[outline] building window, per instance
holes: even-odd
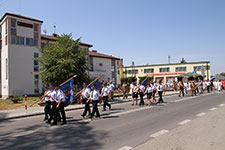
[[[170,72],[170,68],[160,68],[159,72],[161,73],[164,72]]]
[[[144,73],[154,73],[154,69],[153,68],[151,69],[144,69]]]
[[[176,67],[176,72],[186,72],[186,67]]]
[[[33,61],[34,65],[34,72],[38,72],[39,70],[39,62],[36,60]],[[34,58],[38,58],[39,57],[39,53],[34,53]]]
[[[11,35],[16,35],[17,34],[16,31],[16,20],[15,19],[11,19]]]
[[[7,23],[7,19],[5,22],[5,34],[7,34],[8,24]]]
[[[26,38],[26,45],[31,46],[31,39],[30,38]]]
[[[9,36],[6,36],[5,39],[5,45],[9,44],[8,43],[8,38],[7,37]]]
[[[38,24],[34,24],[34,31],[37,31],[38,33]]]
[[[36,39],[34,39],[34,46],[38,46],[38,40]]]
[[[138,74],[138,69],[134,69],[136,70],[128,70],[128,74]]]
[[[0,32],[0,50],[2,47],[2,34]],[[1,27],[0,29],[1,31]]]
[[[34,85],[36,88],[39,87],[39,75],[34,75]]]
[[[16,44],[17,39],[16,36],[11,36],[11,44]]]
[[[194,66],[194,71],[200,71],[201,70],[201,66]]]
[[[24,45],[24,37],[19,37],[19,45]]]

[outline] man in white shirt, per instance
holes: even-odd
[[[46,104],[45,103],[44,113],[45,111],[45,116],[44,121],[48,120],[50,117],[51,106],[50,97],[48,95],[50,92],[49,86],[47,85],[45,85],[45,91],[43,97],[42,95],[42,99],[41,104],[44,100]]]
[[[56,109],[57,113],[55,114],[57,114],[54,119],[54,123],[55,121],[56,123],[58,118],[57,117],[61,115],[58,115],[60,111],[62,118],[63,122],[62,122],[61,126],[62,125],[66,124],[66,116],[64,108],[65,96],[62,90],[61,90],[59,85],[57,85],[56,88],[56,102],[57,104]]]
[[[209,94],[210,93],[210,89],[211,83],[208,79],[206,83],[207,86],[207,90]]]
[[[83,114],[81,115],[84,119],[88,111],[88,116],[91,116],[90,103],[88,100],[88,99],[90,96],[91,91],[89,87],[88,88],[86,83],[83,83],[83,88],[81,93],[82,99],[82,100],[85,104],[85,108]]]
[[[89,97],[88,101],[92,102],[93,106],[93,109],[90,117],[88,117],[92,119],[95,113],[96,113],[96,117],[100,118],[99,109],[98,111],[98,106],[100,95],[99,91],[94,87],[97,85],[93,85],[91,88],[92,90],[90,95],[90,99]]]
[[[138,87],[137,87],[135,82],[133,82],[132,91],[131,89],[132,93],[132,105],[134,105],[134,100],[136,100],[136,106],[138,102],[138,101],[137,97],[138,99]]]
[[[104,87],[102,89],[101,93],[101,97],[103,97],[104,104],[103,105],[103,111],[106,111],[106,106],[108,106],[110,110],[111,108],[111,106],[108,102],[108,96],[110,93],[109,87],[108,89],[106,82],[105,84],[104,82]]]
[[[114,94],[114,89],[115,87],[113,83],[112,82],[111,80],[109,83],[110,97],[111,100],[113,100],[114,96],[113,98]]]
[[[51,122],[53,119],[56,112],[56,94],[55,87],[56,86],[52,85],[51,84],[50,91],[47,95],[49,98],[50,96],[50,102],[52,107],[50,107],[50,117],[46,123],[52,124],[51,123]]]
[[[165,94],[164,85],[162,84],[162,80],[160,80],[159,83],[158,87],[157,85],[157,89],[159,96],[159,98],[158,103],[162,103],[160,102],[164,103],[163,98],[162,99],[163,91]]]
[[[144,107],[144,98],[143,100],[144,95],[145,91],[144,93],[145,89],[144,84],[143,86],[141,82],[139,82],[139,85],[138,90],[139,88],[140,101],[139,106],[143,105]]]

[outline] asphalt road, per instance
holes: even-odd
[[[213,107],[225,102],[224,96],[224,92],[219,93],[214,92],[209,94],[199,95],[194,97],[190,96],[181,97],[175,96],[169,96],[164,98],[165,103],[152,106],[149,109],[147,106],[139,107],[138,105],[132,106],[130,102],[117,104],[114,104],[111,111],[101,112],[102,118],[92,120],[87,119],[83,120],[80,116],[82,110],[71,111],[67,112],[67,116],[68,124],[64,126],[52,126],[48,125],[43,122],[43,116],[40,116],[11,120],[0,122],[0,149],[19,149],[24,150],[31,149],[33,150],[38,149],[46,149],[51,150],[55,149],[100,150],[102,149],[107,150],[118,150],[116,149],[127,150],[136,147],[150,140],[156,132],[170,130],[178,127],[178,123],[187,119],[193,119],[197,117],[196,114],[201,114]],[[101,106],[98,110],[102,110]]]

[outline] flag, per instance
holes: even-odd
[[[65,97],[65,101],[64,105],[67,106],[74,101],[74,97],[73,84],[73,79],[70,80],[66,82],[61,85],[60,84],[60,88],[64,93]]]
[[[148,80],[145,79],[142,84],[142,85],[147,86],[148,84]]]
[[[98,78],[96,79],[91,83],[87,86],[89,87],[93,87],[91,86],[95,85],[96,89],[100,89],[99,79]]]

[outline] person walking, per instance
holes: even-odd
[[[108,106],[111,111],[111,104],[108,103],[108,97],[110,96],[107,96],[111,93],[110,92],[109,88],[108,88],[106,83],[104,83],[104,87],[102,89],[101,93],[101,97],[103,97],[103,103],[104,101],[103,106],[103,111],[106,111],[106,106]]]
[[[89,100],[88,98],[88,103],[90,101],[93,105],[93,109],[90,117],[88,118],[92,119],[96,112],[96,117],[99,118],[100,118],[100,114],[98,108],[98,106],[100,95],[99,91],[97,90],[95,86],[97,85],[92,85],[91,89],[92,89],[90,96]]]
[[[127,97],[128,87],[126,80],[124,80],[122,85],[123,99],[127,99],[128,95]]]
[[[139,82],[138,91],[140,97],[140,101],[139,106],[144,106],[144,99],[143,99],[145,92],[145,86],[141,84],[143,83]]]
[[[83,83],[83,88],[81,94],[82,98],[82,102],[86,103],[85,104],[85,107],[83,112],[81,116],[82,116],[84,119],[88,112],[88,116],[91,116],[90,103],[88,100],[88,99],[90,96],[91,91],[89,87],[88,88],[86,83]]]
[[[114,98],[114,91],[115,87],[113,83],[112,82],[111,80],[109,83],[110,96],[111,102]]]
[[[184,96],[184,85],[183,81],[179,81],[179,95],[178,96],[180,97],[182,93],[182,96]]]
[[[44,121],[46,121],[50,118],[51,104],[49,94],[50,94],[50,90],[48,85],[45,86],[45,91],[43,96],[42,97],[41,103],[43,103],[44,100],[45,102],[45,109],[44,107],[45,116]]]
[[[149,108],[152,103],[151,100],[153,93],[153,89],[150,83],[148,83],[145,93],[146,94],[147,94],[148,106]]]
[[[162,95],[163,95],[163,91],[165,95],[165,91],[164,86],[162,83],[162,79],[161,81],[160,79],[159,84],[157,87],[157,92],[159,96],[158,104],[159,103],[164,103]]]
[[[195,95],[196,97],[196,86],[194,80],[193,82],[192,80],[191,85],[192,96]]]
[[[138,103],[138,87],[137,87],[135,82],[134,81],[131,91],[132,89],[132,105],[134,105],[134,101],[136,101],[136,106]]]
[[[156,86],[155,82],[152,82],[152,91],[153,89],[152,98],[152,102],[154,102],[155,104],[156,100],[155,97],[157,89],[157,84]]]
[[[50,118],[45,122],[51,124],[51,122],[53,119],[55,115],[56,111],[56,95],[55,86],[53,85],[51,85],[50,92],[48,95],[50,98],[51,107],[50,108]],[[55,123],[53,120],[53,124],[57,124],[57,120]]]
[[[66,116],[64,108],[65,104],[64,105],[65,101],[65,96],[62,90],[61,90],[59,85],[57,85],[56,90],[56,101],[57,105],[56,106],[56,110],[57,114],[58,114],[60,113],[62,117],[62,121],[61,125],[65,125],[67,123],[66,120]],[[54,118],[55,119],[57,119],[53,121],[56,122],[57,122],[58,116],[58,115]]]
[[[209,94],[210,93],[210,89],[211,83],[208,79],[206,83],[207,86],[207,90]]]

